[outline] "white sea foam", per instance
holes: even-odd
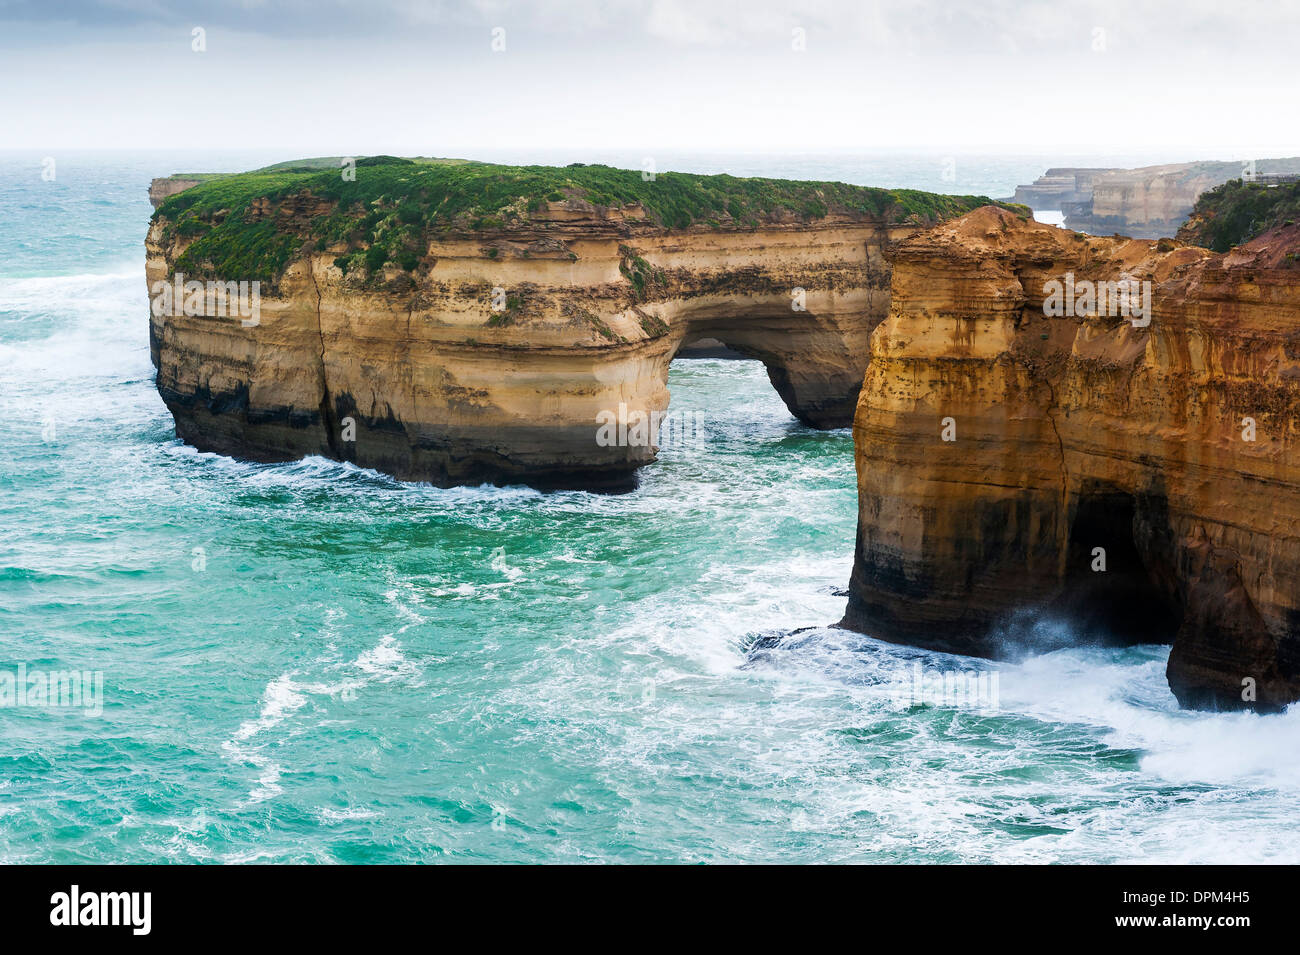
[[[1002,690],[1004,701],[1037,718],[1101,726],[1108,745],[1142,750],[1141,768],[1158,778],[1178,783],[1250,787],[1280,787],[1300,792],[1300,765],[1287,756],[1300,750],[1300,708],[1290,707],[1286,713],[1262,716],[1251,713],[1212,713],[1180,710],[1165,678],[1167,647],[1126,651],[1088,648],[1058,651],[1030,659],[1003,671]]]
[[[0,371],[0,416],[4,424],[24,431],[51,426],[65,434],[93,422],[116,422],[121,416],[124,397],[116,394],[111,402],[104,400],[104,386],[151,377],[146,313],[138,312],[143,299],[143,272],[138,271],[124,274],[63,276],[54,278],[0,279]],[[148,401],[157,404],[157,397],[149,394]]]
[[[310,705],[320,708],[325,701],[347,706],[371,685],[399,681],[415,684],[420,682],[418,668],[403,653],[395,637],[389,634],[381,637],[375,645],[360,652],[352,661],[331,660],[329,654],[315,661],[322,673],[339,674],[337,679],[307,679],[300,670],[280,674],[268,683],[262,695],[260,711],[255,718],[244,721],[221,747],[228,757],[255,767],[259,772],[255,785],[241,805],[249,805],[277,796],[283,792],[280,780],[285,771],[282,764],[267,754],[282,739],[271,732]],[[333,627],[341,623],[340,616],[327,614],[327,624],[323,636],[329,637]]]
[[[253,737],[275,727],[292,714],[307,704],[307,696],[294,681],[291,674],[285,673],[270,681],[263,693],[261,710],[256,718],[243,722],[231,738],[221,745],[223,750],[232,758],[253,766],[258,770],[257,784],[240,804],[241,807],[261,802],[280,794],[283,790],[279,782],[284,770],[282,765],[265,755],[260,748],[247,744]]]
[[[1180,711],[1163,675],[1168,648],[1079,648],[1055,651],[1014,663],[981,661],[890,645],[843,631],[817,630],[788,637],[776,651],[759,651],[760,670],[781,674],[784,693],[824,701],[835,688],[854,701],[871,733],[897,739],[881,755],[888,760],[888,773],[846,769],[846,752],[823,735],[805,736],[798,753],[814,753],[815,767],[787,762],[786,775],[817,774],[801,805],[812,828],[850,827],[865,814],[879,819],[884,829],[882,849],[894,838],[900,851],[953,852],[963,861],[1050,861],[1289,862],[1300,860],[1300,837],[1281,820],[1300,809],[1300,776],[1291,757],[1300,745],[1300,716],[1294,710],[1275,716]],[[986,716],[957,707],[891,710],[880,693],[902,663],[915,659],[933,668],[992,667],[999,673],[1001,692],[998,713]],[[771,708],[768,725],[796,724],[806,713]],[[1032,837],[1008,840],[997,836],[1002,828]],[[1117,802],[1114,792],[1132,794]]]
[[[323,823],[328,824],[353,820],[379,818],[380,814],[376,811],[360,807],[348,807],[341,809],[330,807],[320,807],[314,812]]]
[[[386,635],[373,647],[359,654],[352,665],[368,676],[383,680],[390,680],[411,677],[416,673],[416,666],[404,656],[399,645],[392,635]]]
[[[282,674],[268,683],[263,695],[261,711],[256,718],[242,723],[235,733],[235,739],[244,740],[278,724],[290,714],[307,704],[307,699],[289,674]]]

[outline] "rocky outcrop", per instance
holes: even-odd
[[[1300,227],[1271,232],[1225,255],[1176,243],[1080,236],[987,207],[906,240],[895,251],[890,315],[875,331],[854,427],[860,500],[858,542],[844,625],[889,640],[986,657],[1051,633],[1053,620],[1069,621],[1069,632],[1097,640],[1174,642],[1167,670],[1171,686],[1183,705],[1275,709],[1300,697],[1300,269],[1294,266]],[[1150,309],[1104,307],[1080,294],[1108,281],[1133,297],[1150,281]]]
[[[156,178],[151,181],[149,192],[149,199],[153,209],[158,209],[166,199],[199,184],[202,180],[196,177],[176,176]]]
[[[147,239],[147,274],[151,290],[175,281],[196,235],[216,235],[215,226],[238,214],[255,250],[284,235],[297,251],[262,290],[257,320],[215,313],[210,304],[189,315],[157,308],[150,324],[158,387],[184,440],[202,449],[268,461],[320,454],[439,485],[518,481],[542,487],[625,488],[656,453],[652,430],[668,407],[667,367],[682,345],[709,338],[765,363],[773,385],[795,416],[817,428],[847,427],[852,419],[872,330],[889,309],[888,248],[924,225],[902,212],[897,217],[833,208],[814,218],[775,213],[747,227],[731,220],[666,229],[637,202],[604,207],[572,196],[529,201],[527,212],[507,221],[488,217],[427,233],[404,267],[379,256],[370,272],[348,269],[349,240],[326,244],[309,239],[312,224],[338,210],[329,198],[307,192],[255,197],[240,214],[223,207],[197,220],[186,207],[165,206],[155,218]],[[210,245],[238,260],[225,238]]]

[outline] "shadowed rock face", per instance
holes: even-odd
[[[1182,705],[1276,709],[1300,697],[1300,270],[1287,256],[1300,250],[1300,228],[1271,232],[1224,256],[1176,243],[1087,238],[986,207],[902,242],[895,255],[890,314],[875,332],[854,426],[860,500],[858,540],[845,626],[894,641],[988,657],[1035,636],[1053,617],[1096,640],[1174,642],[1167,673]],[[1149,326],[1100,315],[1044,316],[1045,284],[1067,273],[1081,281],[1150,280],[1154,291]]]
[[[182,439],[200,448],[265,461],[319,454],[442,485],[519,481],[541,487],[625,489],[656,452],[650,445],[602,446],[598,415],[623,415],[634,425],[638,416],[668,409],[667,366],[682,345],[709,338],[765,363],[773,384],[793,414],[816,428],[849,427],[867,360],[869,334],[887,312],[889,272],[883,251],[921,226],[879,221],[866,215],[833,213],[813,222],[775,221],[750,230],[664,230],[634,206],[610,210],[579,202],[555,202],[535,214],[526,229],[437,238],[415,276],[390,268],[377,281],[361,281],[336,267],[337,250],[308,251],[293,259],[273,290],[263,288],[258,325],[212,315],[154,315],[150,335],[158,385]],[[147,270],[149,284],[170,278],[187,242],[160,217],[149,232]],[[263,218],[300,215],[297,199],[255,210]]]

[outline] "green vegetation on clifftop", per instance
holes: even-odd
[[[1300,183],[1288,183],[1270,187],[1236,178],[1200,195],[1188,220],[1178,232],[1177,238],[1181,241],[1205,247],[1217,252],[1226,252],[1274,228],[1300,220]]]
[[[654,226],[681,230],[700,223],[713,228],[744,229],[791,216],[809,222],[834,212],[867,215],[888,222],[932,224],[993,202],[984,196],[947,196],[915,190],[865,187],[836,182],[812,182],[664,172],[649,180],[639,172],[599,165],[543,166],[505,166],[482,163],[373,157],[357,161],[354,180],[345,179],[333,160],[299,160],[248,173],[213,177],[165,200],[155,214],[171,230],[194,240],[175,266],[195,276],[273,281],[308,241],[318,248],[343,248],[336,261],[346,272],[358,267],[372,274],[388,262],[414,272],[433,236],[482,232],[503,234],[528,229],[533,216],[553,202],[578,199],[600,207],[642,206]],[[253,215],[254,201],[264,199],[277,208],[284,199],[307,196],[326,201],[323,215]]]

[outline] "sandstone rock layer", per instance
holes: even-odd
[[[997,655],[1009,645],[1042,636],[1046,622],[1060,620],[1088,640],[1174,642],[1167,670],[1172,689],[1184,705],[1275,709],[1300,697],[1300,269],[1295,266],[1300,230],[1289,226],[1224,255],[1173,243],[1084,237],[987,207],[904,241],[895,252],[890,315],[874,332],[854,426],[860,500],[858,540],[845,625],[885,639],[968,654]],[[1094,312],[1046,318],[1043,299],[1068,272],[1076,282],[1151,281],[1150,323]]]
[[[656,452],[651,444],[602,445],[598,425],[602,413],[629,417],[666,412],[668,366],[679,347],[708,338],[764,362],[776,390],[797,417],[818,428],[849,427],[865,368],[870,332],[888,311],[888,248],[921,226],[833,212],[815,221],[768,222],[756,229],[664,229],[634,206],[609,210],[567,200],[550,203],[521,228],[434,238],[414,275],[392,267],[364,281],[339,269],[336,249],[305,249],[262,296],[258,324],[213,314],[153,316],[150,334],[159,390],[175,418],[178,436],[200,448],[266,461],[320,454],[439,485],[520,481],[543,487],[624,488]],[[160,216],[147,239],[149,285],[172,278],[187,241]],[[318,213],[308,197],[254,207],[252,214],[268,221],[309,220]]]

